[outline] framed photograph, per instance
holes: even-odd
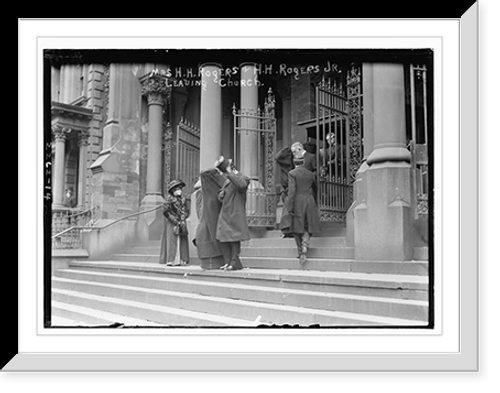
[[[478,114],[478,5],[475,1],[461,16],[452,18],[364,19],[20,19],[20,134],[23,138],[20,192],[19,319],[17,352],[3,368],[7,371],[270,371],[303,372],[366,371],[478,371],[478,246],[477,242]]]

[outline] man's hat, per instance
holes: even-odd
[[[221,171],[224,172],[226,172],[227,168],[231,165],[232,161],[231,159],[226,159],[222,156],[220,156],[219,159],[217,159],[214,165],[217,168]]]
[[[185,187],[186,184],[181,180],[180,179],[176,179],[171,181],[168,186],[168,192],[171,193],[172,193],[174,189],[178,188],[182,188]]]

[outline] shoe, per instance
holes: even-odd
[[[230,265],[228,264],[226,264],[222,266],[221,265],[220,270],[227,270]]]
[[[307,257],[306,253],[302,253],[300,256],[300,257],[299,261],[300,265],[304,265],[307,261]]]
[[[241,268],[237,268],[231,265],[230,265],[225,269],[229,271],[241,270]]]
[[[167,261],[166,266],[173,266],[172,262],[168,262]]]

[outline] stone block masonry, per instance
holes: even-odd
[[[312,83],[310,75],[303,75],[298,79],[291,78],[291,94],[292,98],[291,103],[291,121],[292,131],[291,136],[292,142],[297,141],[306,142],[307,140],[306,130],[302,127],[297,125],[297,123],[311,119],[315,117],[315,104],[314,106],[315,98],[314,87]]]
[[[134,176],[121,173],[103,172],[94,173],[94,185],[93,189],[94,203],[99,204],[101,208],[100,215],[102,219],[117,219],[136,211],[139,204],[139,181],[137,177],[133,178]]]
[[[102,148],[102,143],[103,129],[106,115],[105,100],[106,77],[104,65],[98,64],[90,64],[88,68],[87,83],[87,92],[89,100],[87,106],[92,109],[93,115],[90,129],[89,142],[87,154],[87,166],[86,176],[88,180],[86,182],[86,199],[88,208],[89,206],[96,203],[95,199],[95,195],[91,195],[95,183],[96,179],[92,179],[92,173],[90,168],[97,158]],[[92,181],[95,182],[93,187]]]

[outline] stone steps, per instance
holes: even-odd
[[[351,258],[345,258],[345,253],[351,254],[352,250],[342,252],[336,257],[327,257],[322,253],[321,249],[310,249],[308,260],[304,265],[300,265],[296,253],[296,249],[279,249],[267,248],[263,249],[258,248],[251,250],[242,249],[241,259],[244,266],[249,268],[264,269],[279,269],[309,271],[345,271],[388,274],[421,275],[428,275],[428,261],[407,261],[403,262],[395,261],[358,261]],[[141,262],[159,264],[159,251],[146,254],[140,253],[138,249],[136,254],[132,249],[129,253],[115,254],[109,259],[113,261],[134,262]],[[190,265],[199,266],[200,262],[196,256],[192,256],[190,260]]]
[[[155,304],[152,302],[142,302],[116,297],[98,295],[91,293],[86,293],[80,290],[72,290],[59,288],[56,281],[56,286],[52,290],[52,301],[66,303],[82,308],[102,311],[100,312],[111,313],[119,315],[116,319],[120,321],[124,320],[127,326],[137,326],[136,323],[129,323],[126,317],[131,317],[135,320],[140,319],[148,322],[140,327],[146,327],[151,326],[151,322],[155,322],[155,326],[227,326],[255,326],[256,324],[251,321],[220,316],[200,312],[196,312]]]
[[[345,270],[328,272],[278,269],[264,269],[246,268],[239,271],[229,272],[217,270],[204,270],[197,266],[166,267],[162,265],[137,262],[101,261],[94,261],[90,262],[71,262],[72,269],[87,270],[106,272],[118,272],[122,274],[135,274],[145,276],[154,276],[176,278],[181,278],[185,280],[199,280],[209,282],[214,282],[255,285],[266,287],[298,289],[325,292],[396,298],[401,299],[428,300],[428,278],[424,276],[412,275],[370,273]],[[62,270],[59,274],[68,274]]]
[[[51,301],[52,317],[52,326],[60,325],[85,326],[108,326],[117,323],[127,326],[144,326],[157,327],[162,325],[158,323],[144,319],[135,318],[110,312],[107,312],[73,304],[58,302],[60,301]]]
[[[426,301],[375,297],[371,296],[350,295],[342,293],[326,293],[318,291],[302,290],[206,281],[182,278],[178,279],[137,275],[76,270],[72,269],[60,270],[53,279],[53,287],[59,290],[67,290],[166,306],[176,309],[187,309],[191,311],[228,316],[232,318],[254,320],[261,316],[263,323],[282,324],[286,323],[304,325],[316,324],[327,325],[339,323],[337,315],[324,315],[325,312],[343,312],[358,316],[356,320],[363,320],[370,316],[393,318],[420,323],[427,320],[428,307]],[[235,272],[224,272],[230,274]]]
[[[347,247],[342,232],[334,228],[335,236],[312,237],[307,262],[300,266],[294,239],[281,237],[279,231],[270,231],[265,236],[242,243],[241,259],[245,268],[238,271],[203,270],[194,250],[189,266],[169,267],[159,264],[160,241],[151,241],[144,244],[126,248],[105,260],[71,261],[67,266],[53,271],[53,282],[54,317],[64,322],[81,321],[94,325],[107,325],[118,322],[126,326],[135,326],[218,327],[247,327],[279,325],[334,327],[339,326],[426,326],[428,319],[429,292],[428,277],[429,264],[426,259],[403,262],[383,261],[360,261],[354,259],[354,248]]]

